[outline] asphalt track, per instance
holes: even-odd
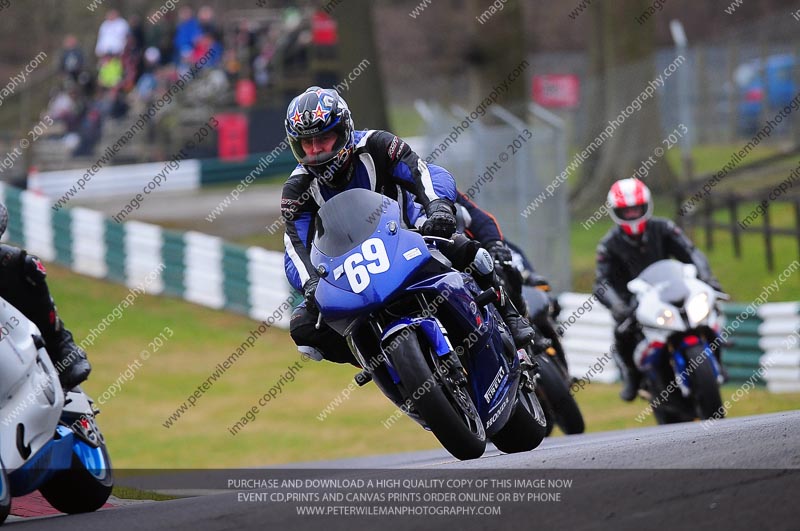
[[[461,463],[438,451],[298,464],[288,468],[163,472],[158,476],[124,477],[118,483],[194,496],[165,502],[142,503],[88,514],[9,522],[9,528],[17,531],[67,529],[94,530],[145,530],[324,529],[328,531],[362,529],[725,529],[800,529],[800,410],[767,415],[729,419],[704,426],[700,422],[548,439],[538,448],[526,453],[505,455],[492,448],[482,459]],[[342,492],[349,496],[380,491],[420,497],[418,503],[304,503],[270,500],[269,496],[294,492],[306,495],[312,492]],[[310,488],[235,488],[241,477],[260,480],[292,478]],[[490,506],[499,516],[419,514],[425,506],[440,511],[443,506],[461,507],[464,512]],[[351,515],[361,506],[380,506],[403,504],[412,515]],[[483,481],[484,488],[435,487],[439,481]],[[331,513],[323,516],[299,516],[298,506],[318,505]],[[480,492],[495,498],[458,503],[453,498]],[[362,487],[367,482],[390,479],[398,482],[384,489]],[[449,496],[451,504],[424,501],[422,497]],[[317,488],[319,480],[339,481],[332,488]],[[513,493],[523,500],[512,502],[507,497]],[[526,487],[515,481],[527,481]]]

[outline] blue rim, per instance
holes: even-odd
[[[103,481],[108,477],[108,465],[103,451],[101,447],[93,447],[80,440],[76,440],[73,446],[73,451],[87,471],[98,480]]]

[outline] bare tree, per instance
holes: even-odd
[[[342,76],[346,76],[360,65],[366,65],[357,69],[360,73],[357,78],[349,80],[349,88],[344,95],[357,121],[357,126],[373,129],[388,129],[388,123],[381,71],[373,31],[373,3],[368,0],[347,0],[335,7],[334,16],[338,23],[339,45],[339,63]]]
[[[591,5],[587,48],[591,62],[588,87],[589,124],[581,148],[588,146],[611,121],[616,119],[648,85],[656,76],[653,59],[654,45],[652,17],[641,25],[636,20],[637,16],[645,12],[650,4],[649,0],[620,0],[613,2],[596,2]],[[573,189],[572,205],[574,209],[593,209],[603,201],[608,189],[615,180],[631,176],[651,156],[663,137],[660,124],[656,97],[650,97],[642,103],[641,109],[624,120],[583,165],[581,179]],[[667,189],[676,179],[664,158],[654,158],[655,162],[644,179],[648,185],[657,190]]]
[[[470,0],[468,5],[473,17],[469,26],[470,38],[466,57],[471,71],[471,100],[477,102],[483,100],[515,70],[526,57],[526,45],[523,25],[524,17],[520,0],[509,0],[503,4],[503,8],[499,10],[486,0]],[[526,76],[523,75],[507,85],[497,102],[521,117],[525,115],[528,98]]]

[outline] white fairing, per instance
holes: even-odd
[[[0,454],[4,468],[10,473],[23,465],[27,457],[20,454],[17,443],[17,434],[21,429],[23,447],[30,447],[30,455],[34,454],[51,439],[59,420],[64,403],[64,396],[56,370],[44,348],[36,349],[32,335],[39,335],[39,330],[15,308],[0,297],[0,389]]]
[[[650,344],[655,342],[666,343],[668,337],[674,333],[706,325],[716,331],[721,323],[720,316],[715,307],[718,297],[717,292],[707,284],[696,278],[697,271],[694,265],[682,263],[683,269],[683,279],[688,291],[683,303],[680,307],[661,300],[661,292],[669,287],[667,281],[651,285],[638,276],[627,284],[628,289],[634,294],[638,302],[635,316],[637,321],[641,325],[645,340],[637,346],[634,356],[635,363],[640,369]],[[701,311],[707,307],[707,312]],[[691,305],[691,310],[687,311]]]

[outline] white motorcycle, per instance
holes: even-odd
[[[634,350],[634,361],[644,377],[640,394],[650,402],[658,423],[662,424],[720,417],[724,414],[719,387],[723,382],[722,369],[711,345],[717,341],[721,322],[716,302],[728,297],[698,279],[696,266],[672,260],[661,260],[649,266],[626,285],[638,302],[635,319],[629,318],[619,326],[623,330],[638,323],[644,338]]]
[[[102,507],[112,492],[113,474],[104,439],[95,422],[96,411],[90,398],[78,387],[65,394],[60,384],[57,371],[46,351],[38,328],[8,302],[0,297],[0,525],[4,522],[10,512],[12,496],[22,496],[38,489],[47,501],[57,510],[67,513],[91,512]]]

